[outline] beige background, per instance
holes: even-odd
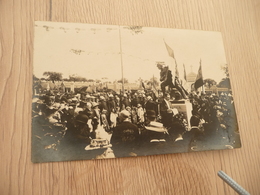
[[[0,0],[0,7],[0,111],[0,149],[1,155],[0,166],[0,194],[26,194],[61,194],[65,195],[76,194],[193,194],[237,194],[216,175],[218,170],[223,170],[252,194],[260,194],[260,158],[259,154],[260,144],[259,139],[260,133],[259,82],[260,68],[260,0],[135,0],[22,0]],[[125,25],[141,25],[146,26],[219,31],[223,32],[223,37],[227,60],[229,65],[235,102],[243,145],[241,149],[164,155],[145,157],[103,160],[32,164],[30,160],[30,138],[31,134],[30,123],[33,45],[33,24],[35,20]]]

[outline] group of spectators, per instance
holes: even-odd
[[[225,93],[219,94],[189,93],[189,99],[183,100],[191,102],[192,106],[192,117],[189,119],[185,118],[183,114],[176,109],[172,109],[171,103],[179,100],[180,95],[177,91],[174,96],[160,94],[157,98],[152,92],[138,91],[133,92],[129,91],[121,95],[113,93],[98,93],[94,94],[78,93],[56,93],[49,91],[33,98],[33,131],[34,141],[40,148],[58,150],[62,143],[65,148],[67,144],[82,148],[91,143],[91,140],[97,138],[97,129],[101,127],[112,137],[110,141],[113,150],[116,157],[123,156],[145,155],[158,153],[167,153],[168,151],[166,147],[167,143],[173,143],[179,140],[183,140],[183,135],[188,132],[194,132],[192,136],[192,141],[196,140],[199,134],[203,134],[205,125],[213,127],[211,131],[228,132],[230,119],[234,119],[233,100],[231,94]],[[190,128],[187,120],[190,120]],[[228,139],[232,140],[228,133]]]

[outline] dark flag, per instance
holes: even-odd
[[[184,78],[187,83],[187,79],[185,66],[183,63],[184,73]]]
[[[179,80],[178,77],[175,77],[175,87],[181,94],[184,99],[187,99],[187,95],[190,94],[184,89]]]
[[[194,86],[195,88],[196,91],[199,87],[203,86],[203,78],[202,73],[201,62],[200,65],[197,76],[195,82]]]
[[[141,84],[144,90],[145,90],[145,86],[142,80],[141,83]]]

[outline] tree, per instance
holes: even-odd
[[[147,85],[154,85],[155,87],[159,86],[160,83],[159,82],[157,78],[156,77],[152,77],[148,82],[147,80]]]
[[[231,88],[229,75],[228,66],[226,63],[225,65],[220,68],[224,71],[224,72],[226,76],[226,78],[223,78],[219,83],[217,86],[219,87],[228,88],[230,89]]]
[[[95,80],[93,79],[87,79],[86,82],[95,82]]]
[[[33,81],[37,81],[41,79],[37,78],[34,74],[33,77]]]
[[[209,79],[204,79],[204,85],[208,86],[210,88],[214,85],[218,84],[217,83],[215,80],[208,78]]]
[[[218,87],[225,88],[229,88],[230,90],[231,86],[230,83],[230,79],[228,78],[224,78],[219,82]]]
[[[123,28],[127,29],[131,30],[130,31],[133,35],[136,34],[143,33],[143,31],[142,26],[128,26]]]
[[[226,76],[226,78],[230,78],[229,77],[228,65],[226,64],[221,67],[221,68],[224,72]]]
[[[125,82],[123,83],[128,83],[128,80],[125,78],[123,78],[124,80],[121,79],[116,82],[121,83],[122,83],[123,80]]]
[[[44,71],[43,76],[47,76],[47,80],[49,80],[53,82],[54,83],[56,81],[61,81],[62,79],[62,73],[54,72],[45,72]]]
[[[69,75],[69,81],[73,81],[74,82],[79,81],[80,82],[85,81],[83,82],[87,81],[87,79],[83,77],[73,74],[74,75]]]

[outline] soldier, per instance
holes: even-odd
[[[172,81],[172,74],[168,67],[169,66],[167,66],[163,63],[157,63],[157,66],[160,71],[160,77],[161,85],[161,89],[163,93],[164,97],[166,94],[165,95],[166,87],[167,85],[170,89],[174,88],[174,85]]]

